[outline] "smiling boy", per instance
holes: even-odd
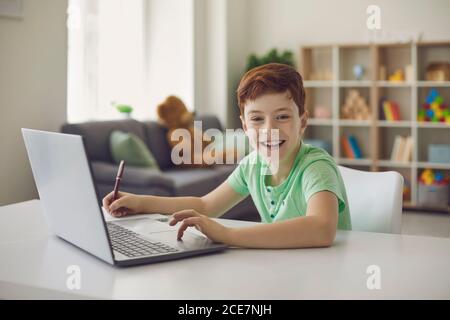
[[[305,108],[305,94],[301,75],[293,68],[287,65],[272,63],[255,68],[246,73],[241,80],[237,92],[242,124],[244,130],[254,151],[244,158],[227,180],[214,190],[202,197],[162,197],[138,195],[120,192],[118,199],[112,202],[112,192],[103,199],[103,205],[108,212],[115,216],[137,213],[158,213],[173,214],[170,225],[181,223],[178,233],[179,240],[188,227],[195,227],[212,240],[234,246],[253,248],[294,248],[331,246],[334,240],[337,229],[351,230],[351,223],[344,183],[334,160],[324,150],[302,143],[302,136],[306,127],[308,114]],[[251,196],[264,223],[250,227],[236,228],[225,227],[211,218],[220,216],[250,195]],[[272,155],[278,156],[275,167]],[[277,139],[270,133],[275,131]]]

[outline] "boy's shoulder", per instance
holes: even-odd
[[[309,144],[304,144],[305,150],[302,158],[300,162],[301,167],[303,172],[305,170],[313,164],[319,165],[319,164],[336,168],[337,166],[335,161],[329,153],[323,149]]]
[[[305,149],[304,154],[306,156],[312,158],[310,157],[323,158],[332,158],[330,154],[322,148],[309,144],[304,143],[303,145]]]

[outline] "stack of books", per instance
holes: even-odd
[[[355,137],[353,135],[349,135],[347,136],[343,136],[342,139],[343,149],[345,157],[349,159],[361,159],[362,157],[362,153],[360,148]]]
[[[396,102],[392,101],[384,100],[381,101],[381,105],[380,116],[381,120],[394,121],[399,121],[401,120],[399,106]]]
[[[391,154],[391,161],[400,162],[410,162],[412,159],[413,141],[411,136],[406,136],[406,137],[399,135],[398,134],[395,138]]]

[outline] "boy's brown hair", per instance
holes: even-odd
[[[256,99],[258,97],[268,93],[280,93],[288,91],[288,92],[298,107],[300,117],[305,111],[305,90],[304,90],[302,77],[296,69],[288,65],[276,63],[270,63],[249,70],[243,77],[240,82],[237,92],[238,104],[242,116],[244,113],[244,106],[247,101]]]

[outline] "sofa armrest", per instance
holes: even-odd
[[[173,179],[167,176],[162,172],[158,170],[152,169],[133,167],[125,167],[121,183],[122,186],[143,187],[157,187],[167,189],[172,194],[174,193],[175,187]],[[97,161],[92,161],[91,164],[95,181],[101,183],[114,185],[118,169],[118,165],[110,163]]]

